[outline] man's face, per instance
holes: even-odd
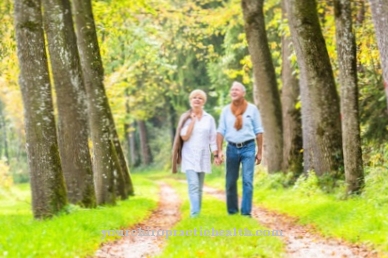
[[[232,86],[230,90],[230,96],[232,100],[233,101],[237,101],[243,99],[245,95],[245,93],[241,87],[240,85],[236,84],[232,85]]]

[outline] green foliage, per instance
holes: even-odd
[[[17,56],[13,16],[13,1],[8,0],[0,1],[0,36],[2,40],[0,42],[0,103],[0,158],[6,157],[10,163],[13,158],[18,158],[20,163],[24,163],[25,150],[24,147],[24,130],[23,113],[21,93],[18,84],[18,76],[19,72]],[[13,168],[11,163],[10,172],[13,176]],[[5,154],[7,148],[8,155]],[[15,183],[17,181],[14,176]]]
[[[10,175],[9,171],[9,167],[7,163],[3,160],[0,160],[0,188],[5,188],[7,189],[11,187],[13,183],[12,177]]]
[[[292,180],[294,174],[290,173],[285,174],[281,173],[269,174],[269,173],[263,170],[259,170],[255,175],[255,185],[260,188],[263,189],[269,189],[267,190],[274,189],[282,189],[289,186]]]
[[[116,121],[122,121],[128,119],[140,119],[145,120],[152,117],[156,109],[164,105],[164,99],[159,96],[164,96],[165,90],[163,86],[166,82],[162,80],[167,73],[173,68],[163,56],[160,52],[162,42],[158,38],[158,33],[150,17],[154,16],[155,10],[158,6],[150,7],[150,3],[141,2],[133,3],[128,8],[126,1],[117,1],[110,3],[108,8],[106,2],[95,2],[94,6],[97,26],[104,66],[106,73],[106,85],[108,96],[110,97],[112,108]],[[131,112],[129,117],[124,114],[126,104]]]
[[[387,182],[388,160],[388,145],[384,142],[378,145],[377,145],[373,139],[372,142],[368,142],[365,139],[364,142],[369,144],[364,144],[363,151],[364,170],[365,178],[365,186],[364,191],[362,195],[365,200],[373,206],[378,207],[386,205],[388,201],[388,186]]]
[[[378,153],[371,157],[370,162],[372,166],[366,168],[365,188],[363,193],[363,197],[367,202],[371,204],[377,208],[387,206],[388,200],[388,180],[387,182],[388,174],[388,167],[387,163],[388,157],[388,147],[385,143],[385,145]]]
[[[154,137],[152,137],[149,142],[150,149],[154,150],[153,151],[153,165],[159,169],[168,170],[171,168],[172,152],[171,153],[172,148],[172,144],[171,131],[170,127],[165,126],[160,128],[158,127],[149,127],[149,135]]]
[[[375,168],[386,168],[386,167],[388,163],[388,146],[384,141],[381,145],[369,144],[363,147],[363,160],[366,167]],[[365,170],[368,171],[370,170]]]
[[[25,156],[20,155],[19,159],[13,158],[10,159],[9,164],[10,169],[9,173],[12,175],[13,181],[16,184],[25,183],[29,182],[30,178],[29,173],[27,160],[26,156]]]
[[[297,194],[304,196],[308,196],[313,197],[316,195],[320,195],[324,193],[331,193],[344,192],[344,183],[339,180],[334,180],[331,175],[327,173],[319,177],[318,178],[314,171],[309,171],[307,174],[303,173],[299,177],[295,179],[295,174],[291,172],[285,173],[278,173],[270,174],[265,171],[259,171],[255,176],[255,185],[260,188],[268,190],[285,189],[289,188]]]
[[[360,106],[361,133],[364,140],[364,144],[373,144],[377,145],[388,140],[388,121],[386,101],[381,75],[377,75],[375,71],[371,71],[365,68],[360,74],[359,92]],[[370,86],[374,84],[374,88]]]

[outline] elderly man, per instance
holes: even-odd
[[[218,163],[222,162],[223,158],[222,146],[224,138],[228,144],[226,150],[226,182],[227,210],[230,215],[239,213],[237,187],[237,181],[239,177],[239,172],[240,164],[242,164],[242,182],[243,188],[241,208],[241,214],[247,216],[251,216],[253,188],[253,181],[255,164],[260,164],[262,157],[262,140],[263,128],[259,111],[256,106],[246,101],[245,98],[246,88],[240,83],[234,81],[230,90],[230,95],[232,102],[223,109],[220,117],[219,126],[217,131]],[[257,144],[257,153],[256,148],[255,139]]]

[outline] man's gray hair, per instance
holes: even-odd
[[[245,87],[242,83],[235,81],[232,83],[232,87],[235,85],[239,86],[243,91],[244,92],[246,92],[246,88]]]

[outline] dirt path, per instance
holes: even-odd
[[[258,221],[262,225],[272,230],[282,230],[283,240],[286,245],[286,257],[294,258],[311,258],[342,257],[340,258],[351,257],[366,257],[370,258],[379,257],[375,251],[371,251],[360,245],[352,245],[336,239],[322,237],[311,227],[298,225],[294,219],[282,214],[275,213],[259,207],[254,206],[253,208],[252,217]],[[204,192],[218,198],[219,199],[225,201],[225,192],[206,186]]]
[[[275,213],[254,205],[252,214],[254,219],[264,226],[272,230],[282,230],[282,239],[285,243],[286,249],[285,257],[296,258],[305,258],[348,257],[363,257],[372,258],[379,257],[377,252],[369,250],[365,247],[361,245],[353,245],[340,240],[320,236],[314,228],[307,226],[298,225],[297,220],[286,215]],[[133,258],[142,257],[151,257],[160,253],[165,242],[165,237],[153,235],[155,236],[125,236],[117,241],[106,243],[96,252],[95,257],[101,258],[112,257],[129,257]],[[160,183],[160,200],[158,208],[148,219],[127,230],[137,230],[140,228],[149,232],[154,231],[171,229],[180,219],[180,199],[173,189],[168,185]],[[205,185],[204,192],[213,196],[221,200],[225,201],[225,192]]]
[[[96,252],[95,257],[101,258],[112,257],[126,257],[130,258],[151,257],[160,253],[163,247],[165,237],[161,236],[161,235],[164,230],[171,229],[180,219],[180,199],[174,190],[166,184],[162,183],[160,185],[160,199],[158,209],[152,213],[152,215],[146,220],[129,229],[125,229],[134,234],[130,233],[117,241],[106,243]],[[139,229],[143,230],[140,233]]]

